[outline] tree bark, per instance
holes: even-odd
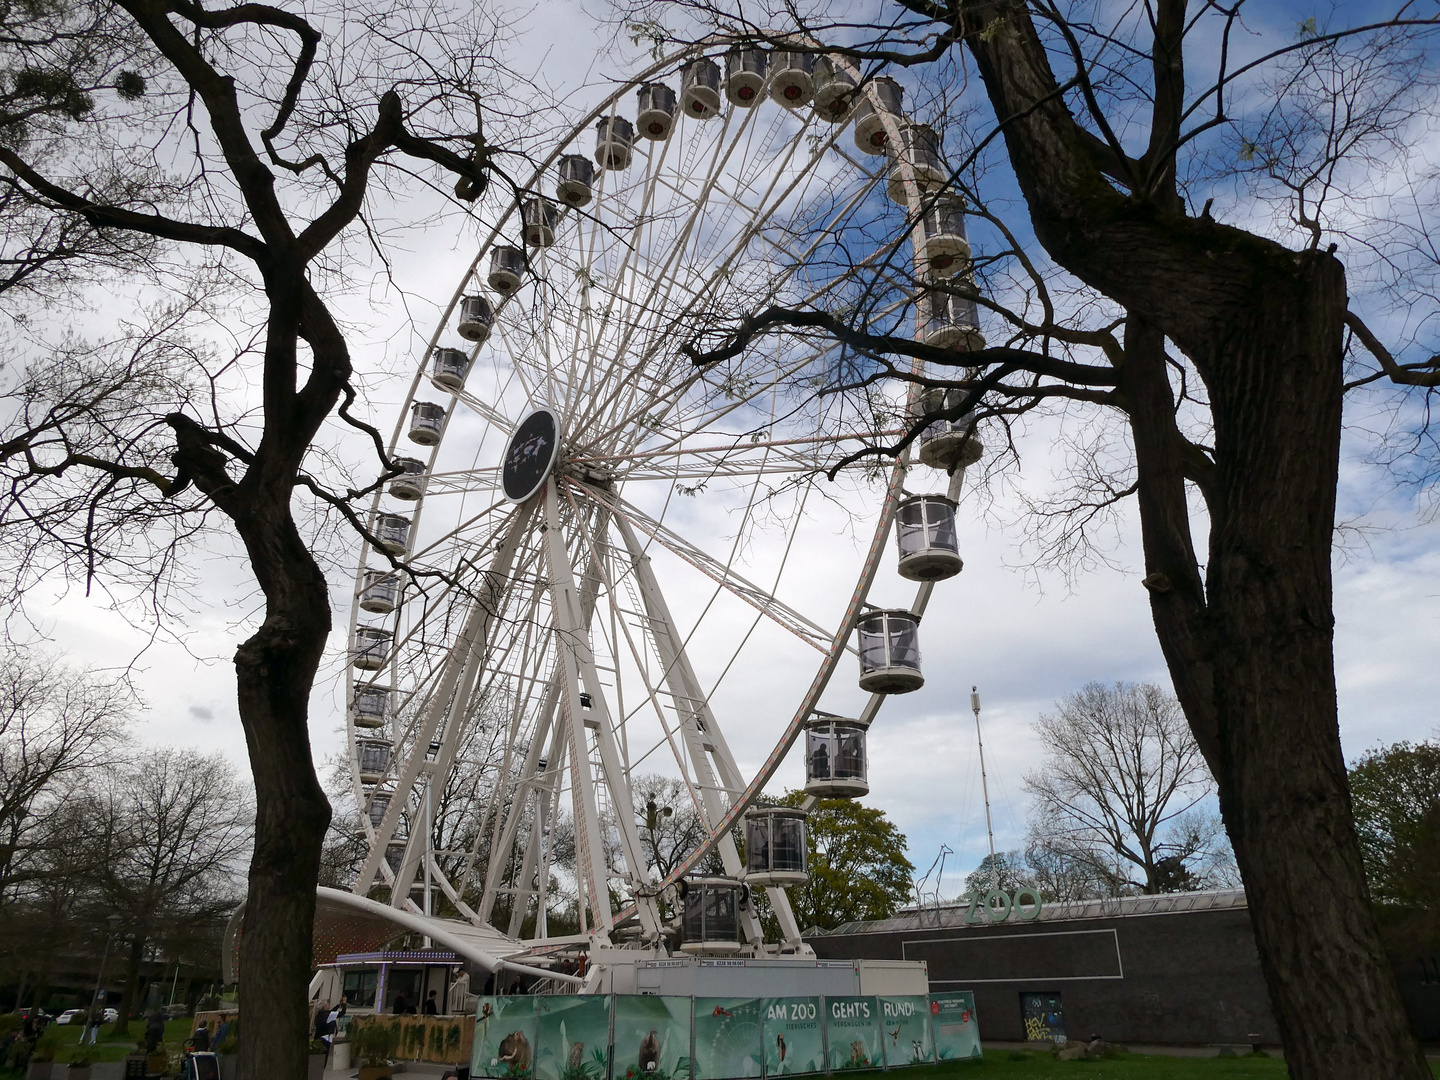
[[[118,1035],[128,1035],[128,1018],[135,1009],[139,990],[140,972],[144,949],[148,936],[143,927],[132,940],[126,959],[126,975],[122,999],[117,1007],[118,1019],[111,1033]]]
[[[1039,239],[1058,263],[1126,309],[1129,317],[1118,398],[1132,421],[1138,470],[1138,494],[1152,614],[1175,689],[1218,784],[1221,808],[1245,884],[1262,967],[1292,1075],[1310,1080],[1420,1080],[1431,1075],[1408,1022],[1369,907],[1338,732],[1333,655],[1331,555],[1341,427],[1345,278],[1339,262],[1322,252],[1297,253],[1238,229],[1189,217],[1166,183],[1165,138],[1138,163],[1078,125],[1070,113],[1024,4],[1014,0],[965,0],[966,40],[990,96]],[[1180,436],[1163,352],[1167,338],[1190,358],[1209,392],[1215,439],[1213,462]],[[1200,487],[1210,518],[1208,562],[1203,580],[1190,537],[1186,481]],[[1158,92],[1156,127],[1179,130],[1164,116]],[[1166,59],[1167,79],[1179,78],[1180,64]],[[1123,193],[1106,177],[1119,175],[1132,187]],[[1162,179],[1141,191],[1135,182],[1147,176]]]
[[[309,1020],[306,997],[312,954],[312,932],[321,850],[331,811],[315,773],[308,735],[308,699],[331,625],[328,590],[322,572],[306,548],[290,515],[289,497],[292,473],[235,518],[268,601],[265,623],[236,653],[238,697],[256,789],[257,819],[240,950],[240,1080],[298,1080],[305,1075]]]

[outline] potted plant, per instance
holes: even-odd
[[[238,1021],[234,1021],[231,1025],[226,1037],[214,1047],[217,1059],[220,1080],[234,1080],[238,1050]]]
[[[37,1040],[30,1056],[25,1080],[51,1080],[58,1041],[58,1034],[51,1028],[45,1031]]]
[[[91,1080],[92,1060],[88,1052],[80,1048],[71,1056],[65,1076],[65,1080]]]
[[[325,1041],[318,1039],[311,1039],[309,1046],[307,1080],[323,1080],[326,1059],[329,1052],[329,1046]]]
[[[388,1024],[377,1018],[368,1022],[351,1024],[350,1039],[351,1054],[360,1061],[359,1080],[393,1080],[393,1070],[390,1060],[395,1051],[399,1035],[398,1024]]]

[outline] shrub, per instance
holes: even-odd
[[[358,1018],[350,1027],[350,1041],[353,1055],[367,1065],[378,1066],[387,1064],[394,1054],[399,1041],[399,1022],[386,1023],[376,1018],[361,1022]]]

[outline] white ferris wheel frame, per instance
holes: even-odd
[[[370,850],[351,890],[362,898],[378,881],[389,887],[392,908],[430,915],[432,888],[440,890],[464,920],[489,927],[499,895],[511,892],[509,936],[516,939],[529,903],[537,899],[534,949],[582,941],[607,943],[617,923],[635,916],[647,941],[662,940],[657,898],[716,848],[729,877],[743,876],[732,830],[758,798],[814,713],[866,606],[902,492],[909,461],[904,456],[890,468],[875,530],[839,628],[830,632],[721,562],[623,498],[597,474],[592,484],[570,476],[563,489],[553,470],[529,499],[511,508],[483,581],[433,681],[426,706],[393,741],[390,802],[378,826],[371,823],[360,775],[358,741],[366,737],[347,716],[347,739],[356,798]],[[511,852],[534,793],[534,816],[515,888],[502,888],[506,859],[490,861],[480,902],[472,908],[437,865],[429,824],[410,830],[398,871],[390,868],[385,855],[405,817],[426,806],[432,786],[450,774],[463,734],[462,718],[484,668],[495,625],[523,543],[538,524],[545,539],[535,566],[549,575],[549,603],[558,654],[523,761],[509,815],[483,816],[475,849],[468,852],[461,884],[473,874],[486,826],[490,826],[492,852]],[[590,644],[598,589],[614,589],[597,558],[577,578],[575,553],[567,547],[561,513],[568,510],[573,532],[619,533],[663,673],[664,689],[646,686],[652,699],[663,692],[681,718],[675,729],[696,775],[684,778],[708,831],[705,840],[662,880],[650,879],[633,815],[620,811],[607,820],[618,831],[631,899],[617,912],[610,902],[598,792],[602,782],[615,806],[630,806],[629,774],[621,760],[608,701]],[[743,777],[697,676],[645,551],[652,543],[676,556],[822,653],[817,672],[771,753],[748,783]],[[689,448],[673,445],[595,459],[594,464],[626,460],[631,480],[733,477],[814,469],[804,450],[862,435],[820,438],[757,440],[737,456],[735,445]],[[541,772],[544,760],[568,762],[575,821],[576,873],[581,934],[570,938],[548,936],[545,925],[547,881],[546,822],[559,812],[562,768]],[[483,260],[519,207],[506,211],[479,248],[426,345],[386,452],[395,454],[429,361],[467,291],[476,291]],[[717,38],[667,56],[615,91],[539,164],[527,190],[536,191],[561,154],[595,121],[614,112],[623,95],[688,58],[730,43]],[[904,155],[899,155],[908,205],[914,278],[924,278],[924,243],[919,211],[925,199]],[[787,951],[807,951],[783,887],[766,889]],[[464,389],[450,398],[442,439],[459,403],[501,431],[517,420]],[[497,469],[431,475],[426,495],[471,490],[497,478]],[[756,236],[782,172],[777,169],[772,185],[730,247],[731,260]],[[353,641],[368,553],[361,551],[347,641]],[[557,402],[526,385],[531,402],[563,416],[580,401]],[[877,108],[892,146],[901,146],[900,118]],[[909,611],[923,616],[935,583],[919,583]],[[747,941],[761,943],[759,921],[751,904],[742,915]],[[873,693],[858,718],[868,726],[887,695]],[[952,472],[946,495],[957,498],[965,475],[963,465]],[[833,126],[826,148],[851,126],[848,119]],[[404,641],[397,635],[388,665],[397,664]],[[361,681],[347,664],[351,702]],[[411,885],[423,875],[423,902],[412,898]],[[417,502],[410,535],[417,535],[424,499]],[[370,507],[372,521],[383,510],[378,490]],[[926,312],[917,304],[915,333],[921,334]],[[743,128],[760,110],[752,106],[739,120]],[[906,404],[913,409],[919,389],[912,383]],[[873,84],[864,81],[862,90],[878,105]],[[431,449],[427,470],[434,467],[439,445]],[[581,694],[590,704],[579,724]],[[728,125],[739,110],[731,107],[722,121]],[[506,769],[515,747],[506,745]],[[411,751],[399,762],[402,743]]]

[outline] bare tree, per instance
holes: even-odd
[[[1131,888],[1147,895],[1199,884],[1199,878],[1186,870],[1189,862],[1208,859],[1216,844],[1224,845],[1219,819],[1195,813],[1201,802],[1214,793],[1214,782],[1176,699],[1154,684],[1092,683],[1058,701],[1056,713],[1042,715],[1033,726],[1034,735],[1047,754],[1043,766],[1025,776],[1024,786],[1035,802],[1031,826],[1031,843],[1084,869],[1117,896]]]
[[[125,944],[126,980],[116,1032],[125,1033],[128,1017],[139,1008],[140,967],[150,941],[188,924],[212,922],[233,909],[239,898],[240,872],[250,845],[254,809],[245,786],[235,777],[232,763],[219,754],[205,756],[174,747],[142,750],[128,766],[118,770],[92,795],[94,852],[107,909],[120,917],[116,936]]]
[[[57,158],[51,144],[0,138],[4,183],[47,213],[86,224],[117,244],[158,242],[184,266],[202,265],[244,303],[211,322],[239,341],[227,358],[181,357],[192,375],[173,384],[207,391],[197,401],[166,389],[134,396],[127,423],[97,431],[90,412],[47,407],[7,432],[7,514],[31,524],[21,561],[32,566],[47,549],[80,554],[86,574],[163,583],[175,568],[176,540],[212,516],[237,534],[264,599],[263,620],[235,654],[238,698],[256,788],[257,814],[241,951],[243,1026],[238,1074],[246,1080],[303,1076],[307,1021],[305,1002],[317,875],[330,811],[312,762],[307,723],[308,699],[331,625],[327,582],[295,515],[296,491],[369,536],[351,505],[393,474],[376,430],[350,411],[356,397],[349,341],[325,291],[340,282],[351,237],[379,244],[389,176],[408,191],[440,174],[463,203],[484,192],[492,171],[483,112],[493,134],[503,119],[485,102],[495,26],[473,8],[297,10],[267,3],[210,8],[183,0],[121,0],[111,11],[151,59],[142,93],[133,81],[101,94],[83,116],[49,114],[67,137]],[[83,4],[36,7],[30,34],[4,42],[10,70],[63,68],[65,45],[91,9]],[[362,480],[330,487],[313,472],[328,462],[317,441],[330,418],[361,435],[372,452]],[[85,157],[133,159],[181,178],[172,198],[89,183]],[[181,522],[153,549],[121,543],[98,553],[90,541],[97,532],[124,540],[168,515]],[[158,583],[148,595],[161,612],[177,601]],[[27,452],[48,437],[49,453]]]
[[[1040,559],[1080,566],[1105,554],[1093,537],[1132,498],[1139,508],[1149,606],[1174,687],[1218,787],[1221,810],[1246,885],[1261,961],[1293,1074],[1309,1078],[1378,1075],[1416,1080],[1427,1074],[1375,928],[1350,810],[1336,716],[1331,561],[1344,396],[1440,384],[1440,362],[1421,340],[1391,351],[1351,306],[1343,258],[1391,286],[1372,308],[1410,309],[1409,326],[1426,326],[1434,311],[1433,177],[1391,152],[1419,133],[1435,99],[1434,14],[1399,5],[1389,16],[1329,26],[1308,19],[1295,34],[1254,34],[1241,20],[1246,4],[1192,6],[1177,0],[1110,9],[1017,0],[899,0],[853,22],[791,5],[641,4],[629,12],[656,39],[699,37],[693,24],[677,35],[663,21],[690,17],[744,40],[833,53],[861,65],[866,78],[886,67],[911,69],[960,145],[949,179],[964,194],[982,242],[970,275],[936,279],[913,272],[903,250],[914,220],[846,224],[847,236],[888,237],[869,280],[798,307],[789,294],[758,295],[689,347],[695,363],[740,377],[753,343],[773,353],[776,335],[839,343],[796,384],[859,397],[861,416],[894,380],[956,389],[951,403],[905,419],[904,434],[857,451],[861,456],[902,454],[934,419],[978,418],[999,463],[1015,460],[1014,429],[1050,408],[1086,418],[1070,451],[1069,492],[1033,509]],[[916,308],[948,292],[977,305],[1001,342],[975,351],[948,352],[915,339]],[[1364,222],[1371,156],[1386,154],[1418,210],[1381,200],[1391,220]],[[1380,406],[1398,411],[1396,456],[1431,446],[1404,411],[1420,404],[1392,391]],[[1005,204],[1018,187],[1027,215],[1019,222]],[[1344,1002],[1321,988],[1347,985]]]
[[[54,842],[49,823],[64,810],[74,789],[89,772],[113,764],[137,703],[133,691],[123,678],[110,679],[69,667],[45,651],[6,644],[0,647],[0,911],[11,899],[16,888],[36,876],[44,876],[42,853]]]

